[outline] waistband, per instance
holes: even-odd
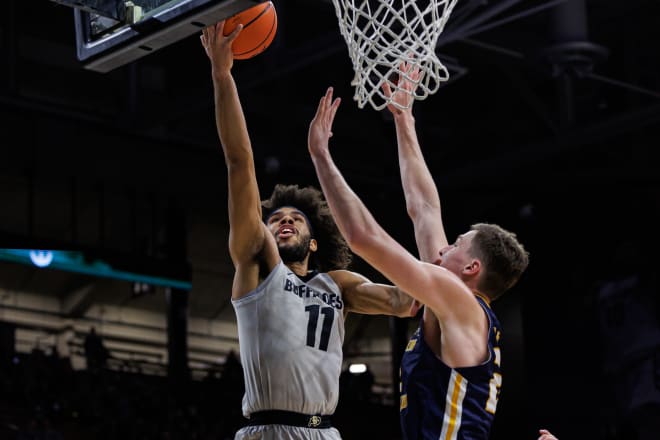
[[[332,428],[331,415],[319,415],[321,414],[312,415],[280,410],[268,410],[256,412],[251,414],[247,424],[249,426],[266,425],[270,425],[274,424],[312,428],[319,429]]]

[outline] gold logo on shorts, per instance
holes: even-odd
[[[311,416],[308,423],[308,427],[316,427],[320,425],[322,420],[320,416]]]

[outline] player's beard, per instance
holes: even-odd
[[[311,237],[308,235],[303,237],[299,243],[295,245],[287,246],[278,246],[279,253],[281,258],[284,263],[295,263],[304,261],[307,256],[309,252],[310,248]]]

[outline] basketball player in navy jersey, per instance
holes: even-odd
[[[211,62],[217,125],[228,173],[229,201],[229,250],[235,269],[231,298],[237,317],[241,363],[243,367],[246,392],[243,399],[243,413],[250,422],[236,434],[236,439],[338,440],[340,434],[331,424],[330,418],[337,405],[344,333],[344,319],[348,312],[410,316],[416,313],[412,299],[393,286],[372,283],[361,275],[345,270],[350,261],[350,253],[318,189],[278,185],[269,199],[261,202],[250,140],[231,70],[233,63],[231,44],[241,30],[241,25],[226,38],[222,33],[224,22],[205,28],[201,37],[202,44]]]
[[[392,113],[396,128],[401,177],[408,214],[413,222],[417,246],[421,259],[431,263],[436,262],[439,254],[438,249],[446,248],[448,244],[442,223],[439,194],[424,159],[417,139],[412,112],[411,94],[414,90],[414,83],[400,75],[398,85],[410,93],[398,91],[393,98],[400,106],[389,105],[388,110]],[[402,428],[407,438],[482,438],[460,433],[457,428],[468,423],[455,423],[452,430],[457,432],[454,436],[450,433],[451,423],[441,431],[444,435],[437,436],[434,432],[424,429],[425,423],[418,420],[412,415],[412,404],[411,385],[421,374],[417,371],[411,375],[411,370],[416,367],[430,354],[433,358],[437,355],[432,349],[433,339],[418,341],[422,332],[426,338],[428,334],[436,331],[435,327],[443,328],[431,309],[424,307],[420,330],[409,343],[402,362],[402,375],[406,373],[408,393],[402,398],[401,407]],[[547,430],[540,429],[538,440],[559,440]],[[419,80],[419,73],[404,64],[402,68],[406,71],[412,81]],[[518,264],[522,264],[520,271],[524,270],[527,263],[523,256],[525,252],[519,247]],[[499,360],[493,369],[486,368],[485,378],[494,374],[499,374]],[[389,98],[392,94],[389,85],[384,84],[384,93]],[[438,372],[446,371],[448,366],[439,361]],[[497,320],[489,309],[484,309],[489,316],[497,323]],[[432,411],[423,412],[417,407],[417,414],[431,415]],[[516,240],[511,236],[510,244],[517,249]],[[419,427],[416,434],[411,432],[410,425]],[[495,382],[496,397],[501,383]],[[432,368],[436,361],[426,359]],[[494,353],[498,358],[500,354],[498,346]],[[433,377],[433,372],[425,371],[423,373]],[[489,380],[489,395],[493,386]],[[417,386],[417,395],[423,395]],[[431,329],[427,332],[423,332],[426,326]],[[491,409],[495,410],[496,398]],[[481,366],[469,368],[474,371]],[[424,383],[426,378],[421,377],[420,381]],[[437,357],[441,358],[442,348]],[[443,388],[439,387],[444,398]],[[402,389],[405,383],[402,377]],[[480,294],[475,290],[475,296]]]
[[[414,223],[416,239],[421,258],[417,259],[386,233],[346,182],[332,159],[329,148],[332,125],[340,100],[333,99],[330,87],[319,106],[308,133],[309,149],[322,189],[339,228],[352,250],[399,287],[424,305],[424,312],[419,327],[406,347],[401,366],[401,423],[403,435],[407,440],[438,439],[487,440],[496,408],[502,378],[500,370],[500,326],[490,307],[491,302],[516,283],[528,264],[528,254],[511,233],[493,224],[475,224],[452,244],[448,244],[443,227],[437,190],[422,157],[417,140],[411,110],[399,111],[394,107],[390,108],[396,120],[401,170],[408,211]]]

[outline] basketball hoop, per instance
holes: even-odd
[[[405,108],[395,101],[391,101],[383,92],[382,87],[384,83],[389,83],[393,95],[399,90],[421,101],[437,91],[441,83],[447,81],[449,77],[448,71],[435,54],[435,48],[439,37],[457,1],[451,0],[333,0],[341,33],[347,44],[355,75],[351,83],[355,88],[354,99],[362,109],[369,102],[375,110],[381,110],[390,103],[400,108]],[[416,84],[412,91],[399,88],[396,83],[400,76]],[[420,71],[419,79],[413,81],[407,74],[416,69]],[[405,71],[401,70],[404,63],[411,67]]]

